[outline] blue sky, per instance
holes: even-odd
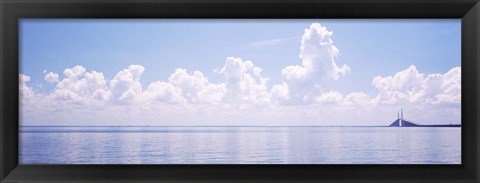
[[[102,72],[108,83],[118,72],[132,65],[140,65],[145,68],[140,80],[142,91],[147,90],[149,84],[158,81],[167,81],[177,68],[184,68],[189,74],[199,70],[211,83],[218,84],[225,82],[225,78],[218,72],[226,66],[227,57],[241,58],[243,62],[249,60],[256,66],[262,69],[261,76],[270,79],[265,84],[268,90],[286,80],[282,76],[282,69],[294,65],[301,65],[303,60],[299,56],[304,30],[309,28],[313,23],[318,23],[334,34],[329,37],[339,52],[334,62],[339,66],[346,65],[350,68],[349,72],[336,79],[323,81],[322,93],[336,91],[344,95],[354,92],[362,92],[372,98],[378,95],[379,89],[372,85],[372,79],[378,76],[389,77],[414,65],[418,71],[426,76],[430,74],[445,74],[453,68],[461,66],[460,48],[460,19],[430,20],[316,20],[160,20],[89,20],[21,19],[20,24],[20,38],[21,48],[20,73],[30,77],[28,84],[35,93],[46,96],[53,92],[58,85],[46,82],[44,71],[58,73],[61,82],[64,70],[79,65],[90,71]],[[397,108],[403,105],[391,106]],[[459,108],[459,104],[454,105]]]

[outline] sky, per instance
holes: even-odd
[[[396,119],[398,110],[403,109],[405,119],[421,124],[438,124],[461,123],[461,95],[460,19],[360,20],[307,19],[271,20],[146,19],[142,20],[20,19],[20,117],[22,125],[208,125],[280,125],[285,126],[308,125],[388,125]]]

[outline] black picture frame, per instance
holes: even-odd
[[[0,0],[0,115],[0,182],[464,182],[480,182],[479,112],[480,32],[480,0],[283,0],[139,0],[20,0]],[[462,165],[18,165],[19,90],[18,86],[19,70],[19,18],[194,18],[270,18],[274,19],[317,18],[363,18],[386,19],[413,18],[461,18],[462,93]]]

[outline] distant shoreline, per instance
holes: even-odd
[[[254,125],[248,125],[244,126],[240,125],[227,125],[223,126],[219,125],[198,125],[192,126],[194,125],[182,126],[176,126],[158,125],[160,126],[154,125],[150,126],[144,125],[137,126],[129,125],[103,125],[99,126],[95,125],[84,125],[86,126],[80,125],[74,125],[70,126],[62,125],[26,125],[24,126],[18,126],[21,127],[390,127],[392,126],[382,126],[378,125],[364,126],[350,126],[346,125],[338,126],[330,125],[332,126],[322,126],[308,125],[288,126],[282,125],[284,126],[268,126],[262,125],[264,126],[258,125],[260,126]],[[442,125],[439,124],[435,125],[429,125],[407,126],[401,128],[423,127],[461,127],[461,124],[450,124]]]

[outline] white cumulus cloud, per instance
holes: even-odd
[[[140,83],[140,79],[145,69],[142,65],[130,65],[128,68],[123,70],[116,74],[116,75],[109,83],[111,94],[112,100],[117,101],[126,102],[133,101],[136,97],[142,93],[142,84]]]
[[[86,72],[86,68],[78,65],[72,68],[67,68],[64,72],[65,78],[58,82],[52,94],[57,98],[64,100],[71,100],[81,102],[85,102],[99,99],[100,100],[107,100],[109,95],[107,91],[106,85],[106,81],[102,73],[94,71]]]
[[[302,61],[302,65],[293,65],[285,67],[281,72],[284,83],[279,85],[275,85],[272,90],[276,99],[282,103],[289,103],[294,104],[303,103],[307,104],[312,102],[319,101],[317,97],[322,94],[322,88],[327,80],[337,80],[340,76],[350,72],[350,67],[346,65],[340,67],[337,65],[337,61],[339,50],[333,43],[332,37],[333,33],[332,31],[328,31],[326,27],[322,26],[318,23],[314,23],[307,29],[305,29],[302,39],[300,49],[300,57]]]
[[[384,77],[380,76],[373,78],[372,83],[374,87],[378,89],[378,96],[374,99],[380,103],[392,104],[415,103],[461,103],[461,71],[460,67],[453,68],[444,74],[428,74],[420,73],[414,65],[411,65],[410,67],[391,76]]]
[[[214,84],[209,82],[207,77],[199,71],[195,71],[191,74],[188,73],[186,69],[177,68],[172,75],[168,78],[168,82],[161,81],[157,81],[149,85],[148,89],[144,93],[144,97],[147,99],[152,99],[158,101],[170,103],[199,103],[216,104],[222,102],[224,96],[226,92],[225,84]]]
[[[59,82],[59,75],[57,73],[49,72],[45,75],[44,79],[48,82],[51,83],[55,83]]]
[[[340,66],[342,67],[337,66],[337,59],[339,52],[338,48],[333,44],[332,36],[334,32],[328,31],[326,27],[322,26],[318,23],[312,23],[309,29],[305,29],[302,39],[300,49],[300,53],[299,57],[302,59],[302,63],[306,77],[309,79],[317,79],[321,80],[328,79],[338,79],[340,75],[346,74],[350,71],[350,67],[346,65]]]
[[[34,93],[32,88],[27,85],[27,81],[28,83],[30,80],[30,76],[25,75],[23,74],[19,74],[19,91],[21,95],[22,98],[28,98],[33,97]]]
[[[175,103],[185,103],[188,101],[182,96],[182,92],[181,89],[176,87],[169,83],[160,81],[158,81],[151,83],[148,87],[148,88],[143,94],[148,104],[151,101],[156,101],[174,104]]]
[[[344,95],[337,91],[332,91],[324,93],[315,99],[316,101],[317,102],[321,104],[338,104],[342,102],[343,102]]]
[[[226,97],[227,102],[252,103],[262,104],[263,103],[269,103],[270,99],[268,90],[267,85],[269,78],[261,76],[262,69],[256,66],[249,60],[244,61],[240,58],[228,57],[223,67],[218,73],[225,76],[225,82],[227,90]]]
[[[191,103],[216,103],[221,102],[226,91],[225,84],[213,84],[209,82],[207,77],[203,75],[203,73],[199,71],[195,71],[191,74],[187,73],[187,70],[183,69],[176,69],[174,73],[168,79],[169,83],[176,87],[180,89],[184,97]]]

